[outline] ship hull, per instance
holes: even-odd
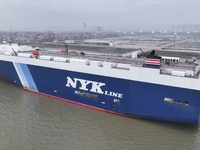
[[[158,120],[194,124],[199,124],[200,96],[200,91],[198,90],[155,83],[150,83],[142,81],[119,78],[111,76],[106,76],[85,72],[81,72],[68,69],[41,66],[30,63],[23,63],[10,61],[0,60],[0,74],[15,84],[28,90],[40,93],[74,103],[97,109],[118,114],[135,117]]]

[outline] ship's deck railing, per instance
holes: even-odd
[[[110,55],[102,55],[104,54],[99,55],[93,54],[81,55],[80,53],[74,52],[67,53],[59,51],[49,51],[43,50],[38,52],[40,52],[40,55],[38,56],[34,56],[31,51],[26,51],[18,52],[17,57],[24,57],[34,59],[39,59],[49,61],[57,61],[65,63],[70,63],[71,58],[72,59],[76,59],[85,60],[86,65],[90,65],[90,61],[98,61],[98,67],[104,67],[105,62],[106,63],[110,63],[110,67],[114,69],[130,70],[130,67],[133,66],[142,66],[144,59],[136,59],[125,57],[118,57]],[[12,52],[9,52],[9,54],[2,53],[2,55],[7,55],[14,56],[16,55]],[[59,58],[61,59],[58,59]]]
[[[59,61],[65,63],[70,63],[70,59],[79,59],[86,60],[86,65],[90,65],[90,61],[98,61],[98,67],[104,67],[104,63],[108,62],[109,63],[111,68],[115,69],[130,70],[131,65],[132,66],[143,67],[145,61],[143,57],[143,59],[136,59],[125,57],[120,57],[104,55],[101,54],[101,55],[92,54],[82,55],[80,53],[74,52],[67,53],[59,51],[42,51],[39,56],[33,56],[31,52],[20,52],[18,53],[18,57],[23,57],[23,55],[20,56],[20,54],[27,54],[27,56],[25,57],[33,58],[31,59],[36,58],[41,59],[47,56],[45,60],[44,58],[43,60],[55,61]],[[180,71],[184,72],[189,71],[194,71],[194,75],[191,76],[197,76],[197,74],[199,71],[199,67],[196,67],[196,65],[189,65],[177,63],[178,64],[169,64],[171,65],[166,64],[162,64],[161,68],[160,69],[160,74],[172,74],[165,70],[167,69],[171,70],[170,69],[174,71]],[[4,51],[4,53],[0,52],[1,55],[6,55]],[[14,55],[12,52],[7,55]],[[63,58],[61,59],[56,59],[54,60],[54,58]]]
[[[174,76],[185,77],[195,78],[199,78],[200,66],[196,64],[190,65],[182,63],[182,65],[180,62],[179,64],[165,65],[167,64],[162,65],[160,69],[160,74],[170,75]]]
[[[190,65],[180,64],[177,64],[173,65],[162,65],[162,68],[171,68],[179,70],[195,70],[196,66],[194,65]]]
[[[144,59],[137,59],[139,60],[135,59],[126,57],[118,57],[110,55],[106,55],[100,54],[101,55],[93,54],[81,55],[80,53],[74,52],[69,52],[68,54],[64,52],[56,51],[57,52],[51,51],[44,51],[39,55],[41,56],[45,55],[55,57],[69,58],[78,59],[88,60],[92,61],[107,62],[122,64],[128,64],[132,66],[141,66],[141,65],[144,61]]]

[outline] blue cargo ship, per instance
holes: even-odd
[[[69,102],[81,105],[87,107],[120,115],[157,120],[194,124],[199,124],[200,108],[200,84],[199,73],[200,67],[195,61],[191,63],[181,62],[180,58],[176,57],[164,57],[156,56],[155,51],[143,58],[122,57],[88,54],[75,52],[61,51],[48,51],[28,48],[22,51],[20,46],[6,45],[1,45],[0,52],[0,74],[11,82],[27,90]]]

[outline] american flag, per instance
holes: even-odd
[[[146,64],[151,65],[161,65],[161,63],[160,59],[146,58]]]

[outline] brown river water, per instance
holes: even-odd
[[[0,76],[0,150],[200,150],[200,126],[165,122],[130,118],[111,114],[91,109],[61,101],[26,91],[12,84],[4,78]]]

